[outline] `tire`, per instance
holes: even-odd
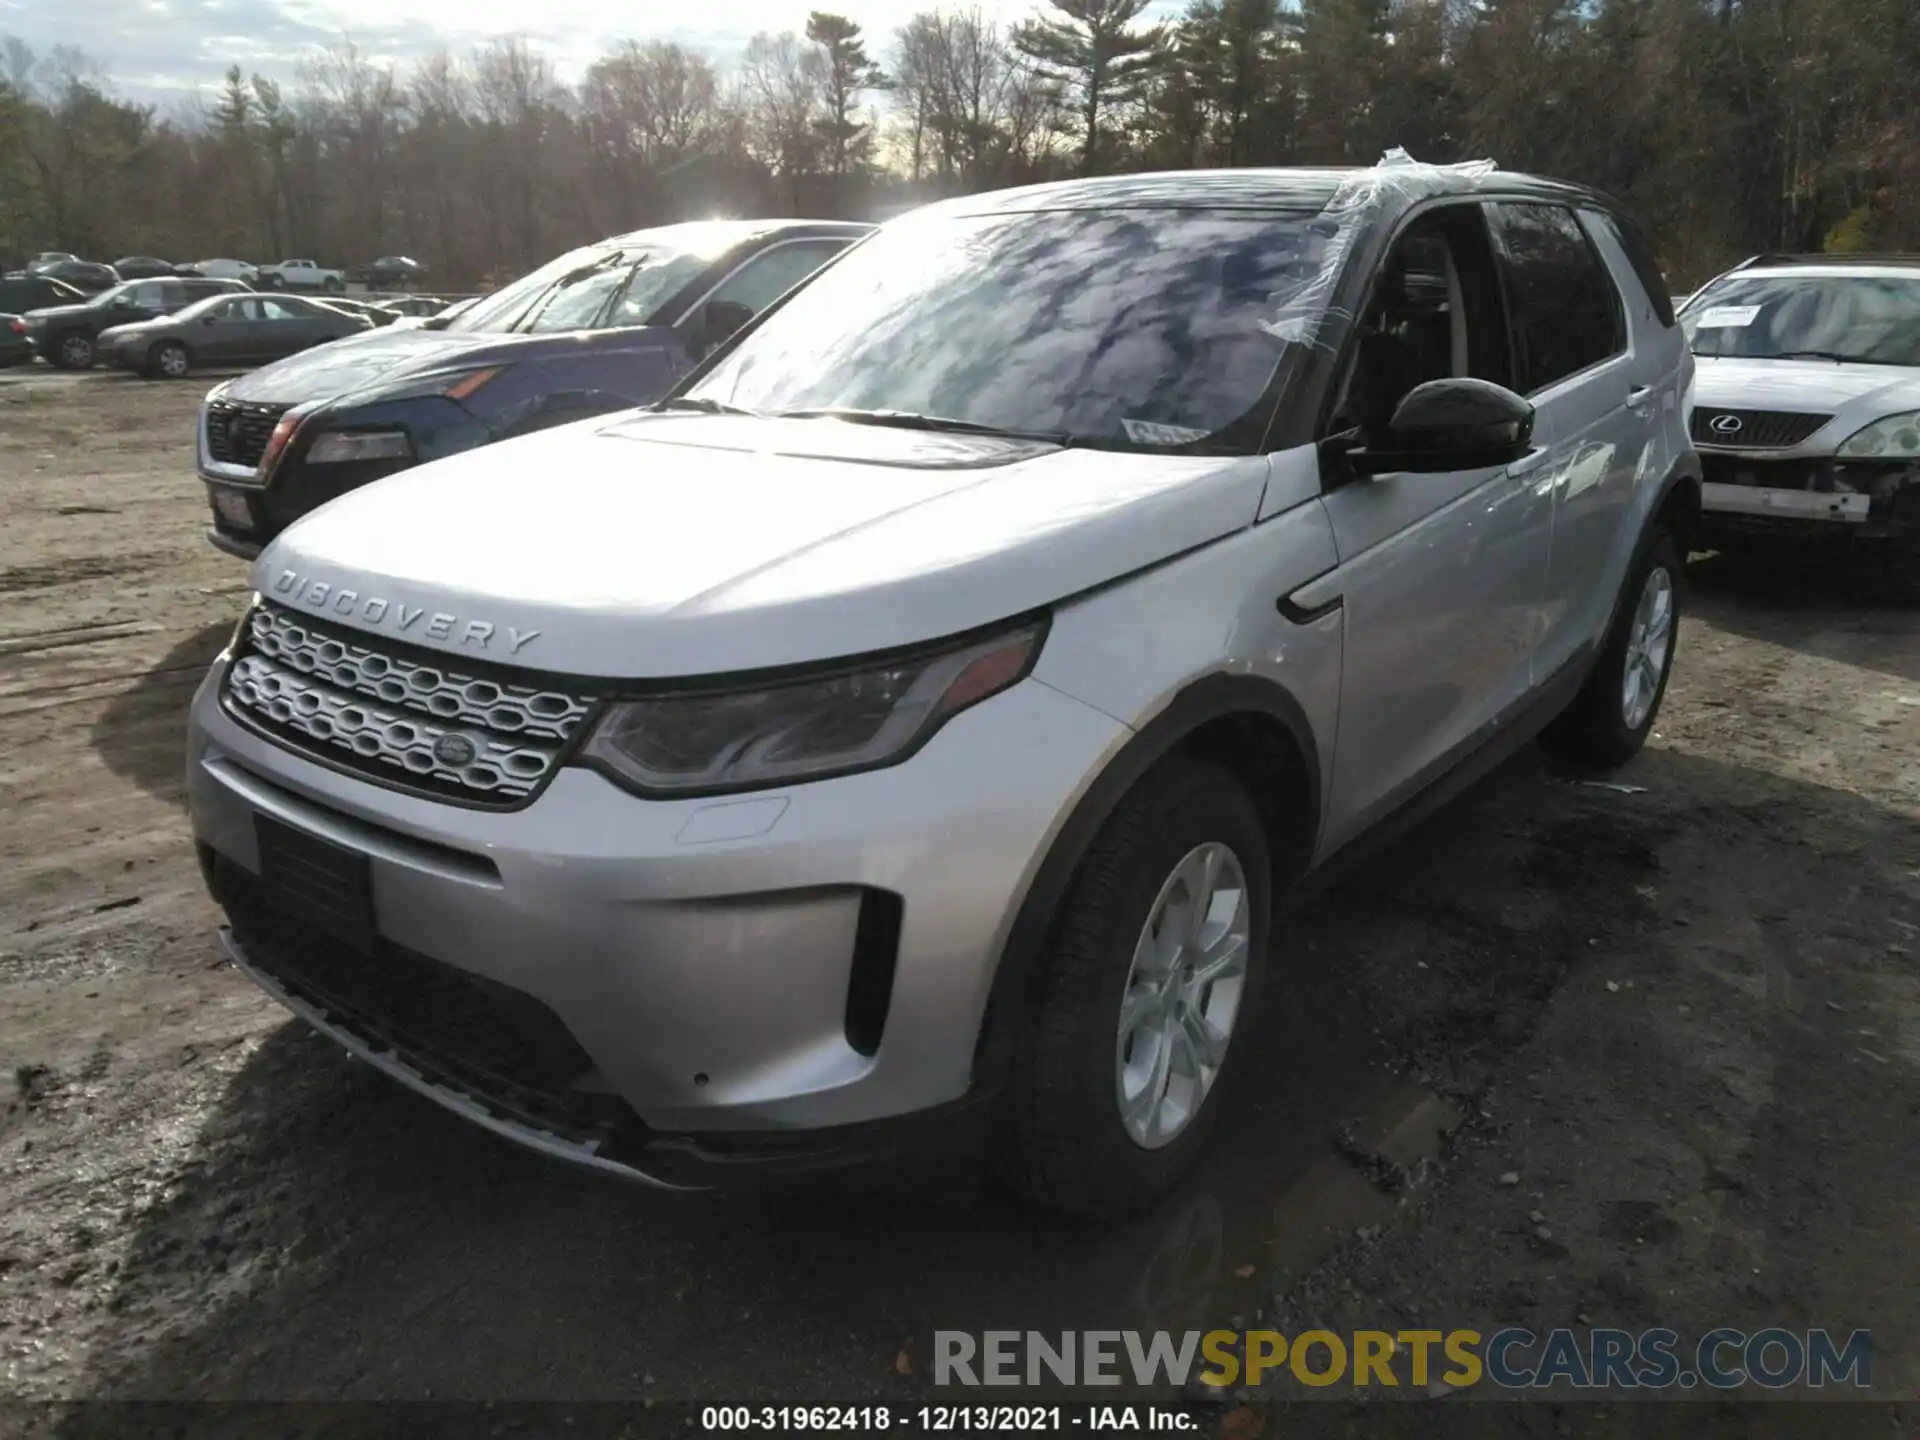
[[[69,370],[86,370],[93,366],[97,358],[95,347],[90,337],[78,332],[70,332],[59,337],[54,343],[48,356],[50,363],[57,368]]]
[[[1078,867],[1055,915],[1037,977],[1029,1024],[1017,1047],[996,1157],[1000,1176],[1013,1190],[1041,1205],[1086,1216],[1107,1217],[1134,1211],[1170,1191],[1192,1166],[1221,1108],[1221,1098],[1250,1048],[1266,957],[1274,886],[1269,841],[1253,799],[1236,779],[1216,766],[1175,756],[1150,771],[1116,807]],[[1218,933],[1236,865],[1241,879],[1232,917],[1245,927],[1238,989],[1157,987],[1135,973],[1136,951],[1149,960],[1150,921],[1167,944],[1182,915],[1180,876],[1194,876],[1201,855],[1213,855],[1222,880],[1209,929]],[[1200,1085],[1198,1105],[1191,1103],[1196,1069],[1189,1027],[1195,1014],[1222,1048],[1210,1086]],[[1167,1100],[1123,1113],[1124,1096],[1140,1082],[1158,1084],[1160,1052],[1185,1058],[1162,1088]],[[1121,1030],[1128,998],[1149,1017],[1128,1038]],[[1154,996],[1183,994],[1191,1005],[1183,1010]],[[1143,1114],[1159,1133],[1140,1135]],[[1186,1120],[1174,1113],[1184,1090]]]
[[[1640,751],[1656,720],[1673,667],[1683,601],[1684,559],[1672,531],[1661,525],[1651,532],[1630,566],[1611,625],[1593,669],[1578,695],[1541,735],[1542,745],[1559,758],[1582,767],[1609,768],[1623,764]],[[1629,695],[1629,663],[1638,670],[1637,684]],[[1664,630],[1660,620],[1660,591],[1664,590]]]
[[[170,379],[181,379],[187,376],[191,367],[191,359],[186,347],[177,341],[167,341],[153,347],[147,358],[145,373],[151,377]]]

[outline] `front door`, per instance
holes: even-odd
[[[1459,758],[1529,692],[1546,582],[1552,499],[1540,486],[1538,450],[1523,463],[1434,474],[1393,473],[1345,480],[1333,475],[1322,502],[1332,523],[1340,564],[1310,588],[1310,601],[1341,600],[1344,634],[1340,716],[1323,848],[1330,851],[1367,828]],[[1482,211],[1471,203],[1433,209],[1415,218],[1396,240],[1376,280],[1350,353],[1328,434],[1355,430],[1378,438],[1401,397],[1428,380],[1466,375],[1511,385],[1512,358],[1501,288]]]

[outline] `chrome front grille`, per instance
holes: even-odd
[[[588,697],[514,683],[489,666],[480,674],[390,652],[364,637],[262,604],[250,616],[245,640],[227,675],[225,698],[228,709],[289,746],[380,780],[476,803],[509,806],[526,801],[546,780],[585,720],[593,703]]]

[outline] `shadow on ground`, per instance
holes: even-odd
[[[1903,606],[1880,599],[1875,578],[1827,551],[1797,557],[1784,551],[1760,556],[1713,555],[1697,559],[1689,567],[1692,609],[1695,615],[1730,633],[1775,644],[1816,657],[1879,671],[1920,684],[1920,606]],[[1908,635],[1913,643],[1903,648],[1884,643],[1887,635]]]
[[[92,745],[109,768],[162,799],[183,800],[185,739],[189,702],[196,686],[233,631],[233,622],[225,621],[207,626],[174,646],[163,658],[109,704],[93,730]]]

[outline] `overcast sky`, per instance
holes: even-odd
[[[348,37],[365,52],[403,62],[442,47],[460,51],[493,38],[519,34],[551,54],[570,80],[615,40],[663,36],[698,48],[724,61],[758,31],[800,30],[810,8],[832,8],[861,22],[882,53],[893,30],[917,10],[933,7],[933,0],[622,0],[0,0],[0,35],[14,35],[42,54],[57,44],[78,45],[103,64],[118,94],[164,105],[201,89],[211,92],[230,63],[286,80],[303,51]],[[1035,8],[1034,0],[975,0],[983,11],[1001,20],[1016,19]],[[1173,0],[1162,0],[1155,10],[1174,10]]]

